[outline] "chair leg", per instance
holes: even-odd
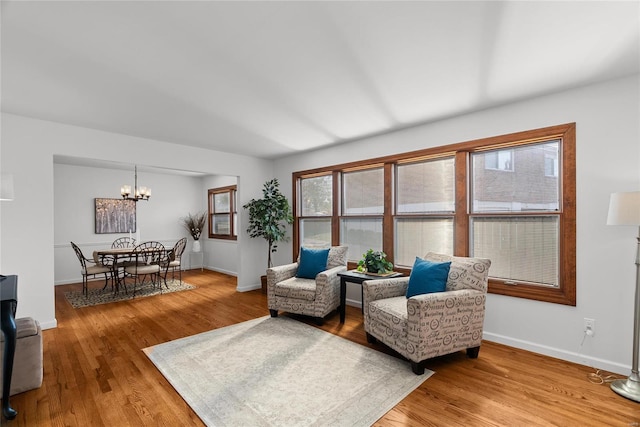
[[[314,322],[315,320],[316,325],[321,326],[324,324],[324,318],[320,317],[314,317]]]
[[[168,267],[166,271],[165,272],[165,273],[162,278],[163,281],[165,286],[168,290],[167,278],[168,272]]]
[[[108,285],[109,281],[108,273],[104,273],[105,279],[105,283],[102,289],[103,290],[105,290]]]
[[[478,347],[468,348],[467,347],[466,352],[468,357],[473,359],[478,358],[480,347],[481,346],[476,346]]]
[[[122,281],[118,283],[120,284],[120,283],[122,284],[124,288],[125,294],[128,294],[128,290],[126,284],[126,280],[127,274],[128,273],[124,272],[123,273]],[[119,285],[118,287],[118,292],[119,290]]]
[[[166,288],[169,289],[169,287],[167,283],[166,278],[168,274],[168,268],[165,272],[164,277],[164,283]]]
[[[134,277],[133,289],[133,293],[132,298],[135,298],[136,284],[137,286],[138,278],[140,276],[136,275]]]
[[[276,318],[274,317],[278,317],[278,310],[270,309],[269,308],[270,316]]]
[[[375,344],[377,342],[377,338],[367,332],[366,331],[366,336],[367,342],[371,344]]]
[[[160,294],[162,294],[163,290],[162,285],[164,281],[166,287],[168,288],[168,286],[166,284],[166,273],[164,277],[163,276],[161,272],[160,272],[156,275],[157,285],[160,290]]]
[[[417,375],[421,375],[424,374],[425,370],[425,368],[422,362],[417,362],[411,361],[411,366],[413,373]]]

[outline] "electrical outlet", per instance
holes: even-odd
[[[594,337],[595,335],[595,321],[594,319],[584,318],[584,331],[587,336]]]

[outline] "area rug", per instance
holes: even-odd
[[[133,298],[133,287],[128,285],[128,293],[122,288],[116,295],[108,286],[105,290],[99,289],[89,289],[87,295],[83,295],[82,291],[71,291],[63,293],[66,298],[74,308],[78,308],[102,304],[117,302],[125,300],[129,300]],[[172,280],[167,280],[167,287],[163,284],[162,288],[148,284],[136,287],[135,298],[141,298],[162,294],[193,289],[197,287],[182,281],[174,279]]]
[[[150,359],[207,426],[370,426],[434,373],[427,370],[419,376],[413,373],[408,362],[371,349],[287,317],[272,318],[268,316],[143,349]]]

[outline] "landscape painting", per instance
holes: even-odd
[[[136,203],[130,200],[103,198],[95,198],[95,233],[98,234],[136,232]]]

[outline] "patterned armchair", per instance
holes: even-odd
[[[324,317],[332,311],[338,309],[340,302],[340,279],[337,273],[346,271],[347,246],[333,246],[329,251],[326,270],[318,274],[315,279],[310,279],[295,277],[298,270],[298,262],[267,269],[267,287],[268,307],[272,317],[277,317],[279,310],[315,317],[317,323],[322,324]]]
[[[467,355],[472,358],[478,358],[482,337],[489,268],[492,262],[488,259],[460,257],[429,253],[423,259],[434,262],[451,262],[445,291],[406,297],[409,277],[365,281],[363,284],[364,324],[368,342],[373,343],[378,340],[410,360],[413,372],[418,375],[424,374],[424,361],[430,358],[466,349]]]

